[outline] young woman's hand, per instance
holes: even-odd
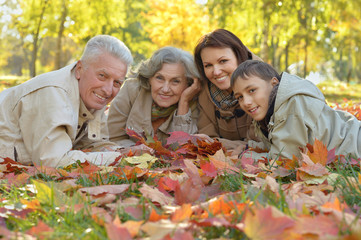
[[[199,93],[201,89],[201,85],[199,79],[194,77],[192,85],[185,89],[182,94],[178,103],[178,106],[177,115],[184,115],[188,112],[189,108],[189,104],[195,96]]]

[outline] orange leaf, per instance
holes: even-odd
[[[26,205],[27,208],[32,209],[39,209],[40,207],[40,203],[38,199],[34,199],[30,201],[24,199],[20,199],[20,202],[25,205]]]
[[[254,209],[254,215],[251,211],[247,211],[244,224],[245,224],[244,229],[245,234],[251,239],[282,239],[281,237],[283,233],[287,228],[291,228],[296,223],[290,218],[285,216],[281,217],[272,217],[272,211],[271,207],[263,209]]]
[[[166,215],[159,215],[153,207],[149,216],[149,219],[147,220],[152,221],[158,221],[162,219],[166,219],[169,217]]]
[[[135,237],[139,232],[140,226],[142,225],[143,221],[137,221],[129,220],[123,223],[121,223],[119,218],[117,215],[114,221],[113,220],[114,225],[118,227],[119,228],[126,228],[130,234],[132,236],[130,237]]]
[[[323,208],[327,208],[332,209],[339,211],[343,211],[343,210],[348,207],[347,206],[344,202],[342,205],[337,197],[336,197],[334,201],[334,202],[330,203],[332,202],[327,202],[323,205],[322,206]]]
[[[320,141],[316,139],[313,145],[313,152],[309,151],[307,154],[314,163],[319,163],[324,166],[326,165],[327,161],[327,157],[328,151],[326,146]]]
[[[53,232],[53,229],[48,226],[48,225],[41,221],[39,221],[37,225],[33,227],[29,230],[26,232],[29,234],[38,237],[40,239],[49,239],[50,234]]]
[[[180,208],[175,211],[172,216],[171,219],[173,222],[180,222],[186,220],[187,220],[191,217],[192,213],[193,212],[191,208],[191,204],[183,204]]]

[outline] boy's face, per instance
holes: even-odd
[[[260,121],[264,119],[266,115],[268,110],[269,98],[272,90],[275,85],[279,83],[278,79],[274,77],[270,81],[266,81],[256,76],[249,76],[248,79],[237,78],[237,79],[233,88],[234,94],[236,98],[239,102],[241,108],[256,121]]]

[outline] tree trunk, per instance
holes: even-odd
[[[64,66],[63,65],[61,57],[62,55],[62,41],[64,29],[64,25],[66,18],[68,10],[67,8],[67,4],[66,0],[62,0],[62,12],[60,21],[58,34],[57,39],[56,51],[55,66],[56,69],[59,69]]]
[[[287,43],[285,50],[285,70],[283,70],[287,72],[288,68],[289,63],[288,65],[289,50],[289,43]]]
[[[42,3],[41,13],[39,17],[39,20],[36,31],[33,35],[34,40],[33,41],[33,48],[31,56],[30,71],[31,78],[36,76],[36,64],[37,56],[39,45],[39,38],[41,26],[43,19],[44,14],[47,6],[48,0],[44,0]]]
[[[307,69],[308,55],[308,38],[307,35],[305,39],[304,52],[305,52],[304,61],[303,77],[306,78],[307,73]]]

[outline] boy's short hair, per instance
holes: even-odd
[[[270,81],[273,77],[276,77],[280,82],[281,78],[281,77],[275,69],[270,65],[262,61],[256,60],[246,60],[238,66],[231,76],[231,86],[233,89],[236,80],[239,78],[243,79],[247,79],[251,76],[256,76],[266,81]]]

